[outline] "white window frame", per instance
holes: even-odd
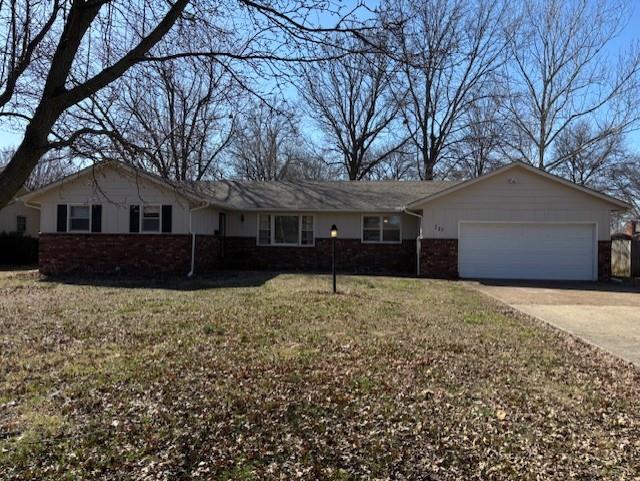
[[[403,223],[402,214],[395,212],[393,213],[374,213],[362,214],[361,219],[361,226],[360,230],[361,234],[361,242],[365,244],[401,244],[403,237],[402,238],[403,230]],[[399,227],[399,241],[384,241],[383,238],[383,217],[395,216],[399,217],[400,222]],[[364,240],[364,217],[379,217],[379,241]]]
[[[86,233],[91,233],[92,219],[92,211],[93,213],[92,204],[80,203],[76,203],[72,204],[67,204],[67,232]],[[89,220],[88,229],[71,229],[71,213],[72,207],[87,207],[89,210]]]
[[[139,234],[162,234],[162,204],[139,204]],[[144,211],[145,207],[158,207],[159,211],[159,221],[158,230],[144,230]]]
[[[316,228],[315,215],[306,213],[299,213],[279,212],[275,213],[271,212],[261,212],[257,214],[256,225],[256,246],[273,247],[314,247],[316,238],[315,234]],[[298,243],[275,243],[275,216],[294,216],[298,217]],[[260,243],[260,216],[270,216],[270,244]],[[312,217],[312,243],[308,244],[302,244],[302,217]]]

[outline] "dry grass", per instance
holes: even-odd
[[[341,294],[332,297],[328,277],[299,275],[250,275],[192,282],[73,284],[41,281],[34,272],[2,272],[0,278],[0,479],[217,479],[221,480],[308,479],[436,479],[636,479],[640,470],[640,372],[552,330],[517,318],[496,304],[456,283],[388,278],[351,277],[340,279]]]

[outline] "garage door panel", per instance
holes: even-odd
[[[595,226],[591,224],[536,224],[514,223],[461,223],[460,232],[459,264],[460,276],[474,278],[521,279],[593,280],[594,276],[594,238]]]

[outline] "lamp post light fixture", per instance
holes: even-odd
[[[332,267],[333,289],[333,293],[336,294],[336,270],[335,255],[335,251],[336,239],[338,235],[338,231],[337,227],[334,223],[331,227],[330,235],[332,242]]]

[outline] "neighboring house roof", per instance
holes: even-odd
[[[299,181],[214,181],[196,183],[198,192],[215,204],[222,205],[234,210],[273,210],[358,211],[394,211],[416,198],[432,195],[459,183],[452,181],[316,181],[301,180]]]
[[[454,185],[435,194],[423,197],[413,201],[406,205],[407,208],[413,208],[421,206],[429,202],[470,186],[484,181],[502,173],[506,172],[515,168],[521,168],[540,176],[560,183],[568,187],[610,203],[618,207],[618,210],[626,210],[632,207],[626,202],[595,190],[579,185],[560,177],[541,170],[529,164],[519,161],[515,161],[488,174]]]

